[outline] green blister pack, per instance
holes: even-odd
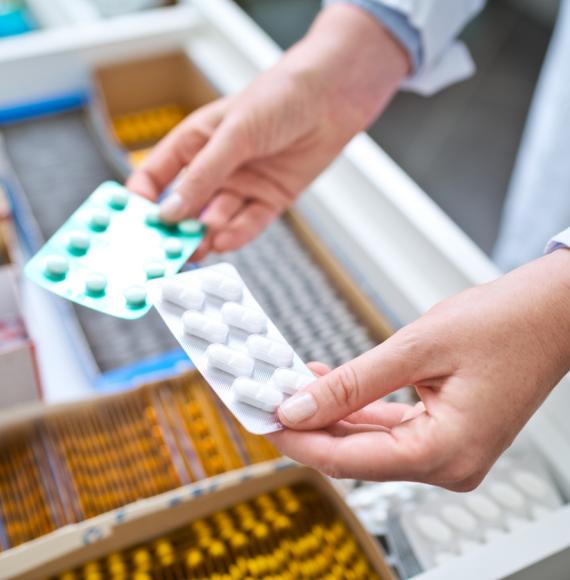
[[[197,248],[206,230],[198,220],[186,220],[174,225],[165,224],[160,221],[157,205],[114,182],[105,182],[98,187],[69,218],[26,265],[25,274],[35,283],[69,300],[107,314],[126,319],[136,319],[142,317],[152,307],[147,298],[146,284],[148,280],[176,274]]]

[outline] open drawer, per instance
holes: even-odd
[[[438,301],[466,287],[492,279],[499,273],[478,248],[464,235],[396,164],[365,135],[359,135],[349,145],[331,168],[313,184],[295,209],[341,265],[354,284],[372,295],[379,295],[383,314],[395,327],[414,319]],[[195,0],[187,6],[175,7],[152,18],[142,14],[52,36],[49,44],[37,36],[7,41],[0,57],[0,75],[14,81],[0,87],[0,112],[15,115],[18,104],[24,103],[28,106],[64,95],[85,99],[89,97],[88,74],[90,66],[106,64],[129,57],[153,54],[183,48],[218,91],[225,94],[238,90],[279,57],[279,49],[230,0]],[[440,578],[565,577],[570,557],[570,507],[566,506],[554,515],[424,575],[431,580]],[[540,449],[566,496],[570,497],[570,425],[564,416],[570,405],[570,386],[565,379],[522,433],[521,441],[528,439]]]

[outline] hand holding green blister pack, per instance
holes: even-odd
[[[131,192],[116,182],[105,182],[92,193],[26,265],[25,273],[35,283],[67,299],[107,314],[126,319],[137,319],[147,313],[151,306],[147,299],[146,281],[177,273],[197,248],[204,237],[204,226],[196,220],[186,220],[176,224],[163,224],[159,217],[158,205]]]

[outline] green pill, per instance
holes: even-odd
[[[158,226],[162,225],[162,221],[160,217],[160,211],[158,207],[155,207],[147,212],[145,219],[146,224],[152,226]]]
[[[69,263],[64,257],[56,255],[52,255],[47,258],[45,262],[44,273],[49,277],[55,279],[63,279],[67,274],[69,270]]]
[[[119,189],[112,192],[109,197],[108,202],[109,206],[116,210],[123,210],[127,206],[129,199],[128,193],[124,190],[119,190]]]
[[[81,255],[85,254],[88,250],[90,246],[91,241],[90,237],[86,232],[80,231],[74,231],[69,235],[67,247],[70,252],[77,255]]]
[[[198,234],[202,232],[203,226],[201,222],[197,220],[191,219],[181,221],[177,225],[178,229],[182,234],[187,235],[194,235]]]
[[[90,219],[89,224],[91,228],[96,231],[105,231],[109,226],[111,219],[111,217],[108,211],[101,209],[95,209],[92,213]]]
[[[157,278],[164,276],[165,272],[165,264],[160,261],[155,261],[145,264],[145,272],[148,279],[152,279]]]
[[[183,243],[177,238],[168,238],[163,245],[165,253],[168,258],[173,259],[180,257],[182,255],[183,247]]]
[[[101,274],[97,273],[91,273],[86,276],[85,280],[85,284],[86,292],[91,295],[101,295],[104,293],[107,286],[107,280],[105,276]]]
[[[127,304],[131,308],[139,308],[143,306],[146,302],[147,295],[146,291],[143,287],[139,286],[133,286],[125,289],[124,294]]]

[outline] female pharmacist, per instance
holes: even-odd
[[[335,476],[375,480],[402,479],[427,482],[455,490],[474,489],[570,367],[570,250],[570,229],[551,241],[547,255],[535,259],[488,284],[472,288],[444,301],[373,350],[330,372],[318,363],[313,368],[320,378],[280,407],[280,418],[289,428],[271,437],[283,453]],[[471,63],[467,50],[452,39],[482,6],[484,0],[355,0],[327,5],[304,38],[284,55],[280,62],[237,95],[224,98],[197,111],[170,133],[128,182],[130,188],[152,198],[178,175],[177,186],[161,207],[166,220],[201,215],[210,232],[195,257],[236,249],[253,239],[296,199],[352,138],[379,115],[402,84],[427,94],[470,73]],[[497,257],[508,268],[537,256],[549,237],[570,223],[570,164],[562,161],[559,143],[564,131],[570,137],[570,115],[555,115],[570,98],[570,72],[562,63],[570,48],[570,1],[564,5],[535,101],[509,197]],[[422,401],[413,407],[377,401],[386,394],[411,383]]]

